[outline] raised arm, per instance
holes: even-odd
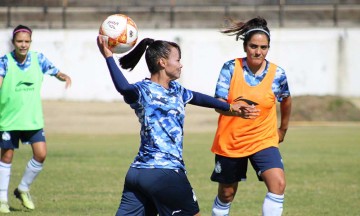
[[[97,43],[100,51],[103,56],[106,60],[107,65],[113,82],[115,87],[118,92],[124,96],[124,99],[126,103],[132,103],[137,101],[139,97],[138,91],[134,85],[129,84],[127,80],[117,65],[113,57],[113,54],[108,48],[104,42],[101,37],[98,37]]]

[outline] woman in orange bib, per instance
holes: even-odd
[[[211,151],[215,154],[215,167],[211,177],[212,181],[218,182],[218,194],[215,198],[212,210],[212,216],[222,216],[229,215],[231,203],[235,196],[238,186],[238,182],[246,179],[248,160],[256,172],[260,181],[264,181],[268,191],[264,199],[262,211],[264,216],[277,216],[282,214],[285,188],[285,179],[284,168],[278,144],[283,141],[288,127],[291,109],[291,97],[284,69],[266,60],[266,56],[270,46],[270,32],[265,19],[258,17],[245,22],[233,22],[230,27],[222,31],[222,33],[236,36],[236,40],[243,39],[243,47],[246,54],[246,58],[237,58],[226,62],[221,70],[217,83],[215,96],[220,100],[230,103],[240,103],[252,105],[260,110],[260,115],[255,119],[244,115],[234,114],[217,110],[220,114],[218,121],[218,126]],[[276,101],[280,102],[281,121],[278,128],[277,124]]]

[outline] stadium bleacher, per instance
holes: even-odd
[[[104,0],[100,1],[96,0],[0,0],[0,28],[11,28],[20,23],[26,24],[34,28],[55,29],[70,28],[68,29],[80,28],[98,28],[102,20],[110,14],[119,13],[126,14],[136,20],[137,25],[143,28],[222,28],[224,17],[229,17],[240,20],[247,20],[256,16],[263,16],[269,21],[269,25],[273,27],[288,27],[292,28],[301,27],[360,27],[360,0],[246,0],[225,0],[221,1],[215,0],[154,0],[150,1],[146,0]]]

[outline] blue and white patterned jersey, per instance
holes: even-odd
[[[54,66],[42,53],[39,53],[35,52],[36,54],[37,54],[40,67],[43,73],[48,75],[55,76],[59,71],[59,69]],[[0,76],[5,77],[8,70],[8,65],[7,67],[8,59],[6,55],[2,56],[4,57],[0,57]],[[31,61],[31,53],[29,52],[33,52],[35,51],[29,51],[26,58],[25,62],[22,64],[17,62],[17,65],[21,70],[26,72],[29,67],[30,67]],[[15,54],[12,50],[11,54],[15,59]]]
[[[235,59],[228,61],[224,64],[222,68],[218,79],[215,93],[215,97],[220,98],[227,100],[231,81],[233,74],[235,66]],[[272,89],[278,101],[279,102],[290,95],[287,79],[285,72],[282,68],[278,66],[276,72],[272,86]],[[265,69],[262,73],[258,75],[254,75],[249,68],[246,61],[246,58],[244,58],[243,65],[244,77],[246,82],[251,86],[255,86],[259,84],[264,78],[268,71],[269,63],[266,59],[266,65]]]
[[[131,166],[137,168],[154,168],[177,169],[181,169],[185,170],[185,166],[183,160],[183,130],[185,114],[185,105],[192,99],[193,95],[191,91],[186,89],[174,80],[169,83],[169,89],[166,89],[162,86],[147,79],[134,84],[139,92],[139,97],[138,101],[130,105],[135,111],[141,125],[141,130],[140,134],[141,138],[141,142],[138,154]]]

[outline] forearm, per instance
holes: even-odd
[[[245,117],[243,116],[245,113],[241,113],[244,114],[242,115],[236,112],[234,112],[230,110],[222,111],[224,110],[215,109],[216,112],[222,115],[227,116],[236,116]],[[217,98],[217,100],[222,101],[227,103],[227,101],[221,98]]]
[[[115,87],[118,92],[123,95],[128,103],[135,102],[138,98],[138,92],[134,85],[129,84],[127,80],[123,74],[120,70],[112,56],[106,58],[106,61],[111,77]]]
[[[59,71],[56,75],[56,78],[61,81],[65,81],[70,78],[69,77],[69,76]]]
[[[290,95],[289,97],[282,99],[284,100],[280,103],[280,107],[281,119],[279,129],[286,131],[288,128],[289,123],[290,119],[291,111],[292,100]]]
[[[65,88],[69,88],[71,86],[72,82],[71,78],[67,75],[59,71],[58,72],[55,76],[58,80],[65,82],[66,82],[65,87]]]
[[[204,107],[213,108],[218,112],[221,114],[231,116],[236,116],[241,117],[245,119],[252,119],[256,118],[259,114],[259,110],[254,107],[255,106],[244,105],[240,103],[230,104],[226,101],[222,99],[217,99],[213,97],[203,94],[197,92],[193,92],[193,97],[191,101],[188,103],[195,105],[201,106]]]
[[[224,111],[219,109],[215,109],[216,112],[222,115],[229,116],[234,116],[237,115],[233,112],[232,112],[229,110]],[[224,102],[228,102],[227,101],[221,98],[217,98],[217,100]]]
[[[226,111],[230,110],[230,106],[228,103],[218,100],[215,98],[198,92],[194,92],[193,90],[193,97],[191,101],[189,102],[190,104],[204,107],[213,108],[219,110]]]

